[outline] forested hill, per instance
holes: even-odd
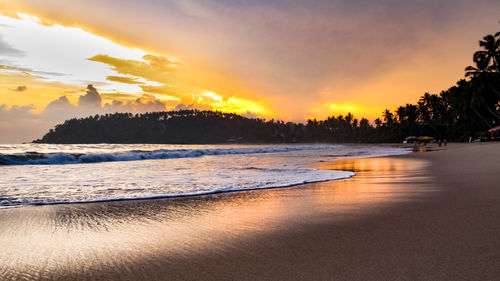
[[[34,141],[42,143],[164,143],[187,144],[207,144],[232,142],[245,143],[315,142],[322,141],[334,141],[339,142],[359,140],[368,141],[371,127],[365,118],[353,129],[352,120],[339,122],[336,134],[326,134],[316,121],[310,121],[308,125],[280,121],[246,118],[240,115],[213,111],[183,110],[183,111],[158,112],[141,114],[119,113],[93,116],[81,119],[70,119],[52,129],[41,139]],[[344,126],[339,125],[344,122]]]
[[[358,120],[351,114],[330,117],[325,120],[308,120],[306,124],[271,120],[245,118],[236,114],[208,111],[191,110],[147,113],[143,114],[120,113],[92,116],[80,119],[70,119],[52,129],[42,138],[34,142],[43,143],[160,143],[183,144],[206,144],[236,142],[241,143],[345,142],[361,142],[365,143],[384,142],[398,142],[409,136],[432,136],[436,138],[458,141],[487,136],[487,130],[500,124],[500,90],[500,78],[497,73],[482,73],[468,80],[460,80],[457,85],[439,94],[424,94],[416,104],[407,104],[394,111],[385,110],[381,119],[376,119],[372,125],[366,118]]]

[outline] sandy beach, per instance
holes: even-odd
[[[498,280],[500,273],[500,143],[466,143],[438,147],[434,143],[430,151],[398,156],[349,160],[317,164],[318,168],[356,171],[357,176],[349,179],[284,188],[185,198],[9,208],[0,210],[0,279],[5,280]]]

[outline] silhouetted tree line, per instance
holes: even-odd
[[[456,85],[438,94],[425,93],[416,104],[408,104],[399,107],[393,112],[387,109],[383,113],[382,119],[376,119],[373,125],[365,118],[358,120],[350,113],[345,116],[330,117],[325,120],[308,120],[306,124],[253,118],[248,118],[235,114],[210,111],[187,110],[138,114],[120,113],[92,116],[80,119],[70,119],[52,129],[41,139],[34,141],[44,143],[168,143],[191,144],[236,142],[243,143],[320,142],[398,142],[408,136],[430,135],[438,138],[459,141],[475,137],[493,127],[500,125],[500,32],[493,35],[487,35],[479,43],[482,50],[475,52],[473,56],[474,65],[466,68],[466,79],[459,80]]]

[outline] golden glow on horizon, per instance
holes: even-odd
[[[59,96],[65,95],[71,100],[77,100],[77,97],[73,98],[73,95],[80,95],[84,93],[84,89],[78,86],[65,84],[58,82],[50,82],[40,79],[36,76],[25,73],[11,73],[7,72],[3,73],[0,70],[0,104],[6,104],[8,108],[15,106],[29,106],[33,108],[30,111],[37,114],[42,112],[46,105]],[[19,86],[23,86],[25,90],[21,91],[17,91]]]
[[[107,104],[115,101],[132,102],[137,99],[158,100],[165,104],[166,109],[174,109],[181,103],[186,108],[211,109],[241,113],[252,112],[266,118],[281,118],[287,121],[305,121],[308,117],[321,119],[334,115],[352,113],[358,119],[365,117],[372,120],[380,116],[385,108],[394,109],[400,105],[418,100],[419,96],[427,92],[436,93],[451,86],[463,76],[463,68],[470,63],[470,57],[477,47],[477,39],[491,31],[491,14],[498,15],[497,8],[482,12],[480,18],[469,9],[464,13],[472,15],[468,21],[456,11],[448,11],[461,21],[452,23],[438,22],[439,26],[423,13],[419,14],[431,23],[421,20],[418,25],[398,22],[398,28],[393,28],[394,23],[372,21],[377,12],[370,11],[341,15],[332,10],[325,19],[320,12],[313,20],[293,7],[272,7],[255,3],[256,10],[248,9],[240,11],[235,7],[225,7],[229,11],[241,13],[239,17],[227,17],[217,12],[219,5],[206,5],[201,1],[195,5],[181,5],[179,10],[166,8],[180,3],[149,3],[145,5],[139,1],[125,1],[118,8],[113,1],[102,2],[73,0],[70,5],[62,5],[56,1],[4,0],[0,8],[0,24],[7,18],[19,37],[28,37],[12,40],[7,28],[0,26],[1,39],[28,56],[9,58],[10,63],[37,71],[66,74],[61,76],[30,72],[0,70],[0,104],[13,105],[34,105],[33,112],[41,112],[48,103],[62,95],[67,95],[70,102],[76,104],[79,96],[85,93],[86,83],[93,83]],[[54,30],[54,37],[34,40],[31,35],[45,34],[46,30]],[[255,11],[267,26],[247,24],[256,17]],[[48,59],[32,58],[30,53],[45,51]],[[373,27],[357,28],[359,22],[373,23]],[[20,24],[31,25],[32,31],[17,29]],[[93,46],[99,46],[90,54],[81,56]],[[50,49],[60,45],[67,46],[63,51]],[[116,49],[104,51],[99,43]],[[27,86],[25,91],[14,91],[20,86]],[[359,34],[363,44],[351,35]],[[82,42],[73,47],[67,41]],[[322,94],[324,88],[332,89],[326,95]],[[44,50],[35,50],[40,42]],[[395,8],[386,13],[399,12]],[[200,29],[200,23],[209,23]],[[6,63],[0,55],[0,64]],[[227,32],[229,26],[234,32]],[[283,34],[283,26],[288,32]]]
[[[316,107],[312,108],[308,117],[308,119],[316,119],[320,120],[331,116],[346,115],[349,113],[353,114],[355,118],[359,119],[363,118],[367,118],[372,120],[378,118],[381,114],[384,108],[382,107],[374,106],[366,104],[347,103],[332,103],[328,102]]]
[[[223,98],[220,96],[212,92],[208,92],[210,91],[206,92],[203,95],[216,101],[220,103],[220,105],[223,101]]]
[[[193,80],[182,76],[183,72],[192,74],[184,68],[182,61],[178,59],[147,53],[138,49],[131,49],[121,46],[106,39],[73,27],[70,28],[54,24],[48,24],[36,16],[17,13],[12,17],[0,16],[0,30],[4,40],[19,52],[13,64],[8,59],[6,65],[0,65],[0,103],[9,106],[30,106],[33,113],[41,113],[46,105],[61,96],[66,96],[72,105],[77,105],[79,96],[85,94],[85,84],[92,84],[98,89],[104,104],[111,104],[116,101],[128,103],[136,101],[141,102],[162,102],[167,110],[175,109],[178,104],[182,103],[189,108],[210,109],[242,114],[249,113],[269,116],[273,111],[259,102],[232,95],[227,97],[212,91],[201,91],[186,81]],[[25,89],[21,92],[13,94],[20,85]]]
[[[58,82],[70,85],[78,85],[93,84],[105,91],[139,92],[141,90],[137,86],[123,83],[107,83],[106,77],[115,74],[104,66],[87,60],[98,52],[111,53],[115,56],[139,59],[147,54],[141,51],[125,48],[113,43],[108,40],[91,34],[77,28],[70,28],[57,25],[46,26],[40,24],[40,19],[31,15],[18,14],[18,19],[8,18],[4,16],[0,16],[2,39],[18,51],[18,55],[4,58],[1,64],[11,67],[10,71],[16,71],[13,67],[18,67],[18,72],[36,75],[35,79],[41,81]],[[1,102],[5,102],[2,97]]]
[[[232,112],[240,114],[249,113],[254,113],[259,114],[265,116],[273,116],[273,112],[258,103],[257,102],[241,98],[231,97],[225,103],[224,102],[220,108],[221,111]]]
[[[255,101],[247,98],[231,96],[226,98],[222,95],[213,91],[201,92],[193,86],[197,80],[207,82],[204,77],[199,77],[199,72],[184,68],[182,61],[174,57],[164,57],[153,55],[149,55],[145,52],[135,49],[133,55],[111,51],[106,54],[97,49],[94,55],[87,55],[82,61],[96,62],[103,70],[93,71],[94,77],[93,82],[89,78],[88,83],[93,83],[103,96],[103,103],[111,103],[115,100],[127,102],[138,98],[144,93],[165,103],[166,109],[173,109],[178,102],[201,109],[211,109],[241,114],[250,113],[257,114],[262,117],[271,118],[286,116],[296,121],[302,121],[309,118],[323,119],[329,116],[350,113],[354,114],[356,118],[366,117],[372,119],[379,117],[385,105],[368,105],[351,102],[326,102],[320,105],[314,106],[300,119],[283,111],[279,112],[271,108],[269,101]],[[61,95],[68,95],[62,90],[60,94],[54,89],[42,99],[35,98],[25,99],[4,99],[0,89],[0,104],[15,105],[22,105],[33,104],[36,108],[33,112],[41,112],[46,104]],[[15,18],[36,23],[40,27],[66,29],[87,33],[79,28],[67,28],[56,24],[47,20],[43,20],[38,17],[24,14],[17,14]],[[71,82],[66,84],[76,93],[67,97],[73,104],[77,103],[78,96],[84,93],[84,84],[74,86]],[[24,78],[18,79],[18,84],[23,84]],[[43,84],[45,79],[41,79],[37,84]],[[61,33],[61,41],[67,34]],[[15,87],[15,83],[11,83],[10,88]],[[111,43],[121,48],[128,49],[115,44]],[[182,78],[182,74],[189,75]],[[172,87],[172,83],[179,84]],[[42,87],[41,91],[48,87]],[[91,34],[97,38],[102,38]],[[182,72],[177,70],[182,68]],[[225,88],[222,84],[220,88]],[[78,93],[74,88],[78,88]]]

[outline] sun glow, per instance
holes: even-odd
[[[33,16],[20,14],[18,19],[9,18],[4,16],[0,16],[0,21],[3,25],[0,28],[3,39],[19,51],[19,55],[12,60],[7,61],[7,65],[32,70],[31,73],[37,74],[47,81],[69,84],[97,84],[104,90],[114,90],[139,93],[141,89],[134,85],[119,83],[111,83],[105,78],[114,74],[112,70],[108,69],[105,65],[90,61],[87,58],[100,54],[112,54],[116,57],[140,60],[146,53],[140,50],[125,48],[101,37],[93,35],[78,28],[71,28],[58,25],[44,26],[38,18]]]
[[[0,54],[0,87],[0,105],[5,104],[9,108],[14,105],[32,107],[30,112],[41,113],[47,104],[64,95],[72,105],[77,106],[79,97],[84,94],[86,85],[91,84],[95,86],[101,95],[103,104],[112,104],[117,101],[124,103],[142,102],[163,103],[165,109],[187,108],[210,109],[237,113],[268,114],[272,111],[259,102],[235,96],[232,92],[225,95],[197,88],[193,80],[192,72],[186,70],[182,60],[178,58],[150,53],[136,48],[127,48],[104,38],[75,27],[67,27],[56,24],[45,24],[45,21],[36,16],[18,13],[10,16],[0,15],[0,42],[9,48],[10,54]],[[13,91],[19,94],[12,95]]]
[[[220,96],[212,92],[208,92],[210,91],[203,93],[203,96],[210,98],[220,103],[224,102],[223,101],[223,98]]]
[[[360,107],[356,105],[347,103],[346,104],[334,103],[327,102],[320,106],[311,109],[309,119],[323,119],[330,116],[344,115],[349,113],[354,114],[360,113]]]
[[[76,107],[88,84],[92,84],[101,96],[102,108],[115,109],[105,104],[122,104],[119,110],[128,110],[127,105],[144,110],[179,110],[186,109],[217,110],[288,121],[305,122],[308,117],[320,119],[351,113],[357,118],[379,119],[384,109],[395,110],[399,105],[416,102],[424,92],[438,93],[463,78],[464,67],[472,63],[471,56],[477,49],[477,41],[483,34],[497,32],[499,8],[493,0],[465,1],[459,5],[438,5],[429,0],[421,5],[408,1],[395,6],[388,2],[376,3],[377,10],[370,5],[358,5],[347,0],[314,3],[298,2],[292,5],[285,0],[272,5],[265,1],[232,1],[230,5],[208,1],[121,1],[73,0],[67,1],[45,0],[0,0],[0,107],[0,119],[12,121],[18,120],[9,109],[19,105],[26,112],[39,114],[30,118],[42,118],[48,105],[56,100]],[[140,101],[149,103],[146,107],[136,104]],[[443,13],[450,16],[443,18],[434,15]]]

